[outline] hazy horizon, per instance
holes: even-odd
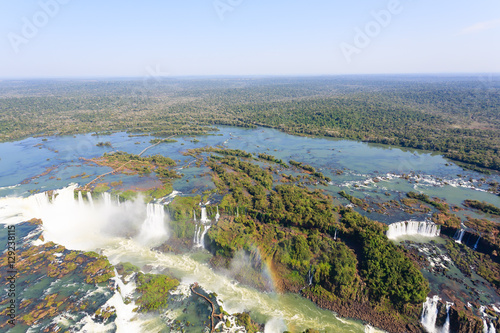
[[[281,0],[270,3],[259,0],[215,0],[167,3],[148,0],[139,5],[111,0],[104,3],[93,0],[82,2],[67,0],[29,0],[21,2],[4,2],[1,6],[0,18],[3,23],[0,29],[0,79],[71,78],[190,77],[305,76],[372,75],[416,74],[431,75],[500,73],[500,64],[497,60],[500,49],[500,44],[495,42],[500,35],[500,3],[489,0],[471,3],[464,0],[439,2],[402,0],[378,0],[368,3],[354,4],[335,1],[318,0],[308,3],[291,3]]]
[[[33,77],[0,77],[0,82],[5,81],[41,81],[46,80],[77,81],[81,80],[88,81],[111,80],[121,81],[132,80],[157,79],[161,80],[176,79],[270,79],[275,78],[302,79],[336,78],[375,77],[384,77],[389,78],[406,77],[410,78],[414,77],[431,78],[454,77],[459,78],[474,78],[487,76],[500,77],[500,72],[495,72],[491,73],[485,72],[452,72],[448,73],[370,73],[348,74],[319,74],[315,75],[301,74],[277,75],[256,74],[250,75],[219,75],[215,74],[211,75],[189,75],[167,76],[154,76],[148,77],[147,75],[143,76],[55,76],[51,77],[47,76]]]

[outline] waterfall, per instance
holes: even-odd
[[[308,274],[308,281],[309,285],[312,285],[314,276],[314,269],[312,269],[312,272],[310,267]]]
[[[220,217],[219,210],[218,209],[218,205],[217,207],[217,212],[215,218],[215,219],[217,223]]]
[[[490,321],[489,332],[487,333],[496,333],[496,331],[493,321]]]
[[[140,234],[139,232],[138,239],[142,244],[148,244],[154,241],[158,241],[162,238],[164,238],[167,234],[164,223],[165,214],[164,210],[164,206],[160,204],[147,203],[147,216],[141,227]]]
[[[436,295],[431,298],[427,297],[426,301],[423,305],[423,309],[421,317],[421,322],[426,331],[430,333],[450,333],[450,319],[449,314],[450,308],[455,304],[450,302],[446,302],[446,320],[443,326],[439,329],[436,325],[437,317],[439,312],[439,308],[438,308],[440,300],[439,296]]]
[[[208,221],[209,222],[207,215],[206,207],[202,207],[201,210],[201,223],[205,224]]]
[[[206,234],[210,228],[210,225],[206,225],[208,226],[203,226],[203,232],[202,232],[200,237],[198,241],[199,246],[203,247],[204,248],[205,248],[204,243],[204,238]]]
[[[387,237],[390,239],[395,239],[402,236],[407,235],[418,235],[428,237],[436,237],[440,235],[440,230],[436,224],[431,222],[424,221],[420,222],[416,221],[403,221],[390,224],[387,233]]]
[[[46,192],[42,192],[44,193],[38,193],[31,197],[29,198],[33,198],[30,200],[34,200],[36,204],[36,207],[41,208],[46,207],[50,203],[48,195]]]
[[[193,238],[194,247],[200,247],[204,248],[204,238],[211,226],[211,222],[208,218],[207,215],[207,211],[205,206],[202,206],[201,211],[201,218],[199,222],[200,223],[197,223],[196,218],[196,214],[197,213],[193,212],[194,217],[194,221],[196,225],[195,229],[194,240]]]
[[[91,207],[93,208],[94,206],[93,200],[91,192],[87,192],[87,199]]]
[[[496,333],[496,329],[494,323],[492,319],[490,319],[489,315],[485,312],[486,306],[480,306],[480,310],[479,310],[482,317],[483,323],[483,333]],[[489,321],[489,325],[488,323]]]
[[[423,305],[423,309],[421,317],[421,322],[424,328],[430,333],[437,332],[436,327],[436,323],[438,312],[438,306],[440,298],[436,295],[431,298],[427,297],[426,301]]]
[[[193,240],[193,244],[197,245],[197,241],[200,227],[197,223],[196,225],[196,213],[193,209],[193,219],[195,223],[195,231]]]
[[[465,233],[465,229],[461,229],[458,233],[458,236],[456,233],[455,241],[458,243],[462,243],[462,240]]]
[[[104,205],[107,207],[111,207],[112,206],[112,202],[110,193],[106,192],[103,192],[102,195],[104,201]]]
[[[489,325],[488,326],[488,322],[484,317],[483,320],[483,333],[496,333],[496,330],[494,324],[492,320],[489,321]]]
[[[450,309],[454,304],[450,302],[446,302],[446,311],[447,315],[445,323],[441,331],[443,333],[449,333],[450,331],[450,322],[449,311]]]
[[[80,207],[83,207],[84,203],[83,201],[83,197],[81,191],[78,191],[78,202]]]
[[[337,229],[335,229],[334,240],[337,240]]]
[[[479,236],[473,248],[475,251],[477,249],[478,243],[481,238],[481,236]]]

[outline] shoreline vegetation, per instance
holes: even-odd
[[[473,169],[485,172],[500,170],[499,137],[500,121],[495,107],[500,105],[500,97],[494,94],[483,96],[477,92],[472,96],[473,82],[462,78],[449,82],[443,79],[415,78],[396,82],[382,77],[350,78],[221,80],[211,83],[205,80],[167,80],[151,88],[148,98],[134,98],[135,81],[112,81],[80,82],[73,86],[60,81],[8,83],[0,82],[8,88],[0,96],[0,141],[15,140],[17,136],[41,134],[31,132],[39,127],[45,136],[84,133],[109,133],[124,130],[136,133],[151,133],[162,138],[150,141],[152,145],[175,142],[173,135],[205,135],[216,130],[214,126],[271,127],[291,134],[335,137],[436,151],[451,159],[466,163]],[[422,332],[420,318],[422,306],[430,292],[430,285],[421,270],[422,259],[403,245],[392,242],[386,236],[387,226],[364,216],[352,208],[338,204],[320,188],[331,180],[313,167],[294,160],[284,161],[266,153],[254,154],[241,150],[205,147],[187,150],[184,155],[195,158],[196,165],[207,165],[215,189],[193,196],[175,197],[169,205],[171,238],[154,250],[178,253],[192,249],[196,226],[192,218],[193,211],[200,215],[200,202],[216,196],[220,220],[207,231],[203,242],[212,256],[208,264],[214,269],[230,272],[232,278],[260,290],[297,293],[326,309],[332,310],[344,317],[359,319],[390,332]],[[450,205],[441,199],[409,191],[405,197],[391,204],[413,211],[432,212],[432,221],[439,225],[450,257],[465,276],[472,276],[472,270],[500,291],[500,227],[488,218],[499,216],[500,208],[485,202],[465,199],[461,207]],[[117,151],[84,162],[112,168],[110,173],[156,177],[155,188],[120,193],[120,200],[130,200],[141,191],[149,201],[161,198],[173,192],[173,182],[184,177],[175,171],[176,161],[162,155],[144,156]],[[136,272],[142,311],[156,310],[165,306],[157,296],[160,289],[166,292],[179,284],[174,279]],[[453,331],[466,332],[467,320],[477,322],[473,332],[482,330],[481,319],[458,300],[451,299],[455,304],[451,310]],[[369,203],[341,190],[339,195],[362,211],[371,209]],[[81,188],[97,193],[115,190],[120,184],[96,183],[94,188]],[[458,233],[466,233],[475,240],[475,246],[450,241]],[[481,218],[461,217],[454,213],[464,208],[482,214]],[[272,267],[275,287],[264,278],[266,267]],[[214,220],[215,206],[207,205],[208,218]],[[246,262],[239,270],[230,270],[234,261]],[[58,93],[43,98],[44,89],[53,89]],[[500,80],[493,82],[494,89],[500,89]],[[98,147],[109,147],[109,142],[99,142]]]
[[[175,79],[161,80],[144,91],[141,80],[64,81],[48,80],[0,82],[0,142],[11,141],[32,136],[68,135],[88,133],[109,133],[121,131],[138,134],[149,133],[161,137],[176,135],[205,135],[218,129],[213,126],[226,125],[253,128],[260,126],[278,129],[289,134],[332,137],[438,152],[463,167],[483,172],[500,171],[500,119],[497,108],[500,103],[500,77],[493,77],[488,90],[478,89],[477,78],[464,76],[453,77],[437,76],[354,76],[342,77],[243,79],[210,80],[206,79]]]
[[[429,285],[402,247],[391,243],[385,235],[386,226],[363,216],[350,209],[333,205],[332,198],[318,189],[310,189],[296,185],[304,179],[315,178],[311,173],[316,171],[296,161],[289,162],[302,174],[291,182],[287,179],[274,180],[273,175],[281,174],[277,168],[288,169],[288,165],[270,155],[264,156],[270,167],[264,168],[254,163],[263,159],[240,150],[212,148],[189,149],[186,154],[203,160],[212,171],[212,179],[216,186],[215,194],[222,196],[222,200],[217,204],[221,214],[220,220],[209,229],[205,238],[206,247],[214,256],[209,260],[212,268],[227,272],[238,281],[264,291],[273,290],[263,273],[266,267],[272,267],[275,288],[279,292],[298,293],[324,308],[332,310],[346,317],[359,319],[392,332],[407,330],[418,333],[420,326],[419,319],[421,306],[429,292]],[[173,233],[171,239],[158,249],[162,251],[179,251],[179,244],[187,251],[192,245],[194,227],[190,214],[199,201],[176,197],[170,205]],[[233,261],[249,263],[236,270],[231,269]],[[207,213],[210,217],[215,211],[212,207]]]
[[[356,319],[391,332],[422,332],[420,320],[421,309],[430,291],[430,284],[421,271],[422,259],[403,245],[396,245],[386,237],[387,226],[364,216],[348,207],[334,204],[333,197],[320,190],[326,178],[313,167],[296,160],[284,161],[266,153],[254,154],[242,150],[213,147],[202,147],[185,151],[183,155],[194,157],[197,165],[208,166],[215,189],[196,196],[178,196],[169,204],[171,236],[168,241],[153,250],[178,254],[191,251],[196,227],[192,217],[193,211],[201,215],[199,203],[216,195],[221,200],[217,203],[220,219],[207,232],[204,241],[212,256],[208,263],[213,269],[225,272],[241,283],[263,291],[289,292],[299,294],[325,309],[332,310],[343,317]],[[498,290],[500,283],[498,228],[496,222],[469,218],[465,223],[471,233],[472,229],[482,236],[475,250],[448,240],[446,248],[454,262],[464,275],[471,276],[471,267]],[[132,199],[140,191],[152,200],[169,194],[172,189],[172,181],[184,177],[173,170],[177,165],[176,161],[162,155],[142,156],[118,151],[104,154],[87,162],[109,167],[125,175],[155,176],[162,185],[154,190],[125,192],[120,194],[120,200]],[[398,205],[429,212],[433,211],[432,220],[441,226],[444,237],[451,237],[461,230],[460,218],[454,213],[460,209],[437,198],[409,191]],[[167,293],[179,283],[169,277],[138,272],[136,279],[140,296],[137,300],[141,312],[157,311],[167,306],[157,292]],[[476,322],[473,331],[482,330],[482,321],[458,300],[452,300],[455,304],[450,313],[459,319],[451,321],[456,332],[467,332],[465,322]],[[465,200],[462,206],[487,214],[498,212],[498,207],[479,201]],[[362,210],[370,208],[366,202],[342,191],[338,194]],[[92,192],[116,191],[114,184],[98,183]],[[213,222],[216,210],[213,204],[206,207],[208,216]],[[246,314],[245,327],[261,327]],[[271,267],[273,274],[273,285],[266,279],[266,267]],[[234,262],[246,262],[235,270]],[[284,171],[294,171],[295,175],[285,175]]]

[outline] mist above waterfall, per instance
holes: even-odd
[[[147,203],[147,215],[145,220],[141,227],[141,229],[137,239],[141,244],[150,246],[159,245],[161,241],[165,239],[167,235],[167,231],[165,227],[165,215],[164,206],[160,204]]]
[[[35,194],[27,198],[13,197],[0,199],[0,223],[5,224],[17,223],[36,218],[43,220],[44,237],[45,241],[52,241],[73,250],[92,250],[103,247],[116,237],[133,237],[139,234],[138,240],[145,243],[149,241],[148,237],[153,238],[157,241],[168,236],[163,223],[158,223],[159,218],[148,214],[147,206],[141,197],[133,201],[119,202],[118,198],[107,193],[100,196],[84,196],[79,193],[75,196],[76,185],[72,185],[63,189],[55,191],[51,197],[46,193]],[[158,226],[162,228],[153,231],[148,230],[148,226],[154,228]],[[160,210],[153,208],[150,213],[154,214]]]

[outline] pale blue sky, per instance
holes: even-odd
[[[500,1],[496,0],[399,0],[348,1],[330,0],[289,1],[279,0],[145,0],[141,1],[111,0],[30,0],[14,1],[0,0],[0,78],[27,77],[95,77],[145,76],[149,73],[174,76],[193,75],[312,75],[378,73],[429,73],[500,72]],[[373,31],[368,47],[355,42],[356,28],[363,30],[375,22],[371,12],[387,9],[392,1],[399,2],[400,12],[391,14],[390,23]],[[41,3],[60,2],[58,12],[51,16],[44,14]],[[213,6],[218,1],[233,10],[222,13],[223,21]],[[347,57],[342,53],[341,46],[349,44],[358,50]],[[36,34],[25,27],[35,23],[40,26]]]

